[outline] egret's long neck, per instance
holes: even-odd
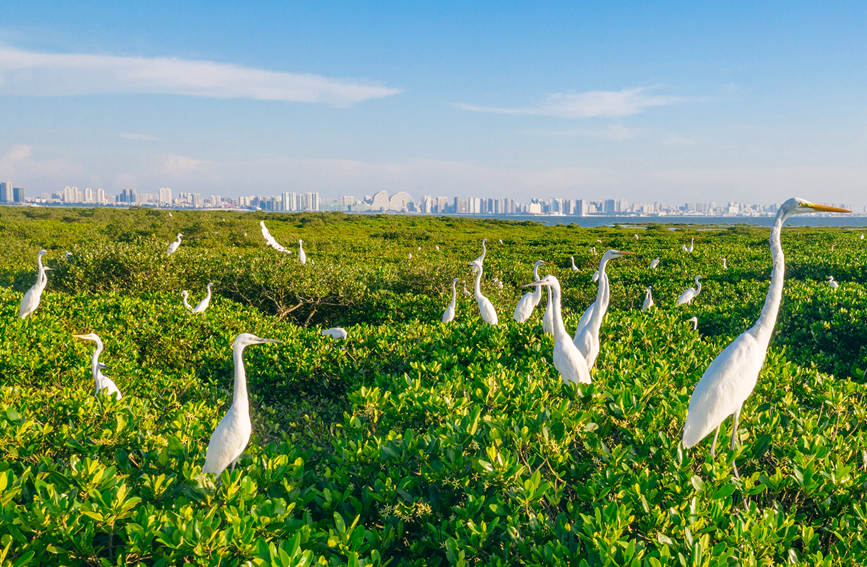
[[[234,376],[234,389],[232,406],[243,410],[247,410],[249,406],[246,379],[245,370],[243,360],[243,346],[237,346],[233,348]]]
[[[607,291],[607,284],[608,286],[607,276],[605,271],[609,258],[604,256],[603,256],[598,269],[599,276],[598,281],[598,288],[596,300],[597,302],[597,307],[607,300],[605,298]]]
[[[475,294],[477,298],[481,296],[480,282],[482,275],[482,269],[480,266],[476,274],[474,284],[474,288]]]
[[[191,310],[192,308],[188,301],[188,295],[186,291],[182,292],[183,303],[186,308]]]
[[[206,300],[210,300],[212,292],[211,291],[211,285],[207,286],[207,293]]]
[[[697,285],[696,291],[696,295],[697,295],[701,292],[702,286],[701,282],[699,278],[698,277],[695,281]]]
[[[780,212],[776,219],[770,237],[770,246],[773,266],[772,268],[770,285],[762,311],[753,329],[758,337],[768,343],[777,318],[782,296],[785,268],[784,254],[781,244],[781,228],[787,217]]]
[[[536,288],[534,291],[534,301],[538,304],[541,299],[542,291],[541,286],[536,286]],[[538,264],[534,266],[533,271],[534,281],[539,281],[538,268]]]
[[[38,255],[37,258],[38,271],[37,282],[38,285],[44,285],[44,283],[47,283],[47,271],[45,267],[42,262],[42,255]]]
[[[99,368],[99,357],[103,349],[103,344],[100,340],[96,340],[96,347],[92,355],[92,374],[94,378],[97,389],[99,386],[98,380]]]
[[[483,261],[486,255],[486,243],[484,240],[482,243],[483,248],[483,252],[481,256],[482,261]]]
[[[456,280],[453,280],[452,285],[452,297],[451,302],[453,306],[456,302]]]
[[[566,332],[562,316],[561,303],[561,292],[560,285],[549,285],[549,296],[552,307],[552,313],[553,333],[555,338],[559,338],[565,340],[571,340],[571,337]]]

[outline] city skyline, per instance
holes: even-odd
[[[867,202],[867,110],[863,94],[867,85],[867,6],[856,2],[826,6],[783,3],[657,6],[554,3],[541,6],[514,3],[362,6],[261,4],[256,11],[203,3],[130,5],[98,2],[84,6],[37,2],[0,5],[0,175],[33,194],[55,191],[67,184],[120,189],[171,186],[178,191],[236,197],[252,191],[273,195],[290,188],[332,200],[346,194],[373,194],[380,191],[489,197],[652,200],[667,203],[694,201],[778,203],[791,194],[821,195],[862,208]]]

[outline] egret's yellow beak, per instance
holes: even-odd
[[[624,251],[622,250],[618,252],[623,255],[629,255],[634,254],[634,252],[628,251]]]
[[[811,208],[816,211],[825,212],[851,213],[848,209],[813,203],[807,203],[807,206]]]
[[[87,335],[73,334],[73,337],[80,339],[83,339],[86,340],[90,338]]]

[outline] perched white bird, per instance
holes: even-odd
[[[596,248],[595,246],[590,248],[590,252],[595,255],[597,254]]]
[[[99,336],[95,333],[87,334],[74,334],[74,338],[96,342],[96,347],[92,356],[92,363],[91,367],[92,373],[95,383],[95,391],[94,395],[98,396],[101,391],[105,390],[109,396],[114,396],[118,400],[122,398],[121,393],[113,381],[102,373],[101,369],[106,367],[99,361],[99,357],[103,349],[103,344]]]
[[[193,307],[188,301],[188,299],[189,295],[187,290],[183,290],[181,293],[184,307],[190,311],[192,311]]]
[[[695,331],[697,330],[698,321],[696,316],[694,316],[690,318],[686,321],[692,323],[692,330]]]
[[[727,270],[727,260],[724,256],[722,259],[722,263],[723,269]]]
[[[603,318],[607,311],[610,297],[609,281],[605,270],[607,263],[612,260],[632,253],[630,252],[610,249],[603,254],[599,267],[599,285],[595,302],[590,313],[585,312],[587,317],[583,324],[579,320],[579,326],[574,336],[574,343],[585,359],[589,369],[593,368],[600,349],[600,342],[599,333]]]
[[[689,247],[688,248],[685,244],[681,246],[683,251],[688,253],[692,253],[694,249],[694,236],[691,240]]]
[[[291,250],[284,247],[280,244],[275,239],[267,228],[263,219],[260,221],[261,231],[263,236],[265,240],[267,245],[271,247],[280,252],[287,253],[287,254],[292,252]]]
[[[654,302],[652,298],[651,290],[651,286],[646,287],[646,293],[644,301],[643,300],[642,310],[646,310],[654,306]]]
[[[203,468],[203,473],[215,473],[218,479],[220,475],[230,464],[234,470],[235,464],[248,444],[251,432],[251,427],[245,370],[243,362],[243,350],[247,345],[281,342],[271,339],[264,339],[249,333],[240,333],[233,342],[234,380],[233,403],[214,431],[210,439]]]
[[[639,236],[636,232],[634,235],[635,240],[639,240]]]
[[[699,295],[702,289],[702,286],[700,280],[704,277],[699,275],[700,276],[696,276],[695,281],[697,287],[691,287],[686,290],[677,298],[676,305],[689,305],[693,299]]]
[[[571,268],[573,272],[578,272],[579,270],[579,268],[575,265],[574,258],[573,256],[570,256]]]
[[[482,241],[482,254],[476,259],[473,261],[482,264],[483,264],[486,254],[486,246],[487,238],[483,238]]]
[[[440,250],[440,247],[437,245],[435,245],[435,250],[438,251]]]
[[[37,255],[37,264],[38,270],[36,282],[24,295],[20,303],[19,312],[19,317],[23,319],[29,316],[36,310],[40,303],[42,294],[47,284],[47,271],[53,269],[42,264],[42,257],[47,254],[47,250],[40,250]]]
[[[73,256],[73,255],[69,250],[65,251],[64,255],[67,262],[70,261]]]
[[[298,241],[299,245],[298,257],[301,264],[305,266],[307,258],[305,251],[303,249],[303,240],[299,239]]]
[[[588,365],[583,355],[572,341],[564,326],[561,308],[561,289],[558,279],[552,275],[548,275],[540,280],[525,285],[525,287],[533,286],[537,287],[544,286],[549,289],[552,307],[554,345],[553,352],[553,362],[555,367],[559,372],[563,382],[586,383],[591,383],[591,379]]]
[[[864,235],[862,232],[860,235],[860,240],[864,240]]]
[[[501,245],[503,245],[504,244],[502,240],[503,239],[498,239],[498,243]]]
[[[195,307],[191,307],[188,301],[188,295],[186,290],[183,291],[182,294],[184,298],[184,303],[187,308],[191,310],[191,312],[195,314],[202,313],[207,309],[211,300],[212,294],[211,289],[214,283],[207,283],[207,293],[206,297],[201,300]]]
[[[408,259],[412,260],[410,259],[412,259],[412,254],[410,251],[408,254]]]
[[[178,233],[177,235],[177,239],[168,245],[167,255],[170,255],[177,251],[181,243],[181,239],[184,234]]]
[[[442,316],[442,322],[445,323],[451,322],[455,318],[456,300],[456,284],[459,278],[453,278],[452,283],[452,296],[451,301]]]
[[[592,278],[591,278],[593,282],[597,282],[599,278],[600,272],[599,274],[599,270],[596,270],[592,276]]]
[[[321,335],[330,337],[335,340],[343,340],[347,338],[347,333],[345,329],[341,327],[334,327],[321,331]]]
[[[753,390],[764,362],[779,310],[783,288],[785,267],[784,256],[781,244],[781,230],[784,223],[791,215],[816,211],[839,212],[849,212],[848,210],[811,203],[798,198],[791,198],[779,208],[770,237],[770,246],[773,265],[770,286],[761,314],[755,324],[729,344],[713,361],[704,373],[692,393],[682,437],[683,446],[688,449],[706,437],[712,430],[717,429],[710,455],[715,456],[715,448],[721,424],[729,415],[733,415],[732,449],[735,444],[740,413],[744,403]],[[738,476],[737,468],[733,462],[734,474]]]
[[[421,251],[421,246],[418,246],[417,249],[417,251]]]
[[[515,309],[513,316],[514,320],[520,323],[525,322],[532,315],[533,311],[540,301],[542,294],[542,290],[541,286],[536,286],[535,290],[524,294],[519,301]],[[544,260],[539,260],[534,264],[533,271],[534,281],[539,281],[539,277],[538,270],[539,266],[547,264]]]
[[[492,281],[496,286],[499,289],[503,289],[504,285],[502,281],[501,281],[496,277],[495,276],[492,280]]]
[[[659,265],[660,259],[658,256],[651,261],[650,266],[649,264],[650,269],[654,269]]]
[[[476,260],[470,263],[475,273],[474,293],[477,301],[481,317],[487,323],[493,325],[498,325],[498,318],[495,310],[490,300],[481,293],[480,283],[483,272],[482,264]]]
[[[467,289],[466,284],[466,282],[462,282],[463,290],[462,289],[463,294],[467,296],[471,296],[473,294]]]
[[[833,289],[837,289],[839,286],[838,282],[835,281],[832,275],[828,275],[830,276],[827,276],[827,284]]]

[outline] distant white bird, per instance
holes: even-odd
[[[652,260],[649,266],[651,270],[652,269],[655,269],[659,265],[660,259],[661,258],[657,257]]]
[[[418,246],[417,249],[417,251],[421,251],[421,246]]]
[[[699,295],[702,289],[701,280],[703,276],[698,275],[700,276],[696,276],[695,281],[697,287],[691,287],[686,290],[677,298],[676,305],[689,305],[693,299]]]
[[[514,320],[520,323],[525,322],[532,315],[533,311],[540,301],[542,294],[542,286],[536,286],[534,290],[523,295],[516,306],[513,316]],[[547,264],[544,260],[539,260],[534,265],[533,272],[534,281],[539,281],[539,277],[538,270],[539,266]]]
[[[95,333],[87,334],[74,334],[73,336],[78,339],[92,341],[96,343],[96,347],[93,353],[91,369],[95,384],[95,391],[94,395],[98,396],[101,391],[105,390],[109,396],[115,396],[119,401],[122,397],[121,393],[113,381],[102,373],[101,369],[106,367],[99,361],[99,357],[103,349],[103,344],[99,336]]]
[[[690,318],[686,321],[692,323],[692,330],[695,331],[697,330],[698,321],[696,316],[694,316]]]
[[[827,275],[827,284],[833,289],[837,289],[839,286],[838,282],[835,281],[833,276],[829,275],[828,277]]]
[[[207,308],[211,300],[212,294],[211,289],[214,283],[207,283],[207,293],[206,297],[201,300],[195,307],[191,307],[188,301],[188,295],[186,289],[182,292],[184,304],[192,313],[196,314],[203,313]]]
[[[167,255],[170,255],[177,251],[181,243],[181,239],[184,234],[178,233],[177,235],[177,239],[168,245]]]
[[[564,326],[561,308],[561,290],[558,279],[552,275],[548,275],[540,280],[525,285],[525,287],[536,286],[534,287],[544,286],[549,289],[552,307],[554,345],[553,352],[553,362],[555,367],[559,372],[563,382],[584,383],[591,383],[589,367],[583,355],[572,341]]]
[[[192,311],[193,307],[188,301],[188,297],[189,295],[187,290],[183,290],[181,293],[184,307],[190,311]]]
[[[173,217],[173,215],[170,211],[168,214],[169,217]]]
[[[412,259],[412,254],[410,251],[408,254],[408,259],[412,260],[410,259]]]
[[[652,298],[651,290],[651,286],[646,287],[646,295],[642,306],[642,310],[646,310],[654,306],[654,302]]]
[[[503,289],[504,285],[502,281],[500,281],[497,277],[493,277],[495,278],[492,278],[492,282],[495,284],[498,289]]]
[[[575,265],[574,258],[573,256],[570,256],[571,268],[573,272],[578,272],[579,270],[579,268]]]
[[[463,288],[462,293],[467,296],[471,296],[473,294],[467,289],[466,285],[466,281],[462,283]]]
[[[287,253],[291,253],[292,251],[279,244],[267,228],[263,219],[260,221],[261,231],[263,236],[265,240],[267,245],[271,247],[280,252]]]
[[[481,293],[480,283],[483,272],[482,264],[478,261],[474,261],[469,263],[475,272],[474,292],[482,319],[487,323],[493,325],[498,325],[498,318],[495,310],[490,300]]]
[[[440,247],[437,245],[435,245],[435,250],[438,251],[440,250]]]
[[[635,240],[639,240],[639,236],[636,232],[634,235]]]
[[[594,246],[590,248],[590,252],[595,255],[597,254],[596,247]]]
[[[451,301],[443,314],[441,319],[443,323],[447,323],[452,321],[455,317],[456,301],[456,284],[459,278],[453,278],[452,283],[452,296]]]
[[[593,282],[597,282],[599,278],[600,272],[599,274],[599,270],[596,270],[592,276],[592,278],[591,278]]]
[[[860,240],[864,240],[864,235],[862,232],[860,235]]]
[[[248,444],[251,432],[251,423],[249,413],[249,404],[245,371],[243,361],[243,350],[247,345],[281,342],[271,339],[264,339],[249,333],[238,334],[233,343],[234,383],[233,399],[231,406],[214,431],[210,439],[203,468],[203,473],[214,473],[218,478],[230,464],[233,468]]]
[[[65,251],[64,255],[67,262],[70,261],[73,256],[73,255],[69,250]]]
[[[298,241],[299,245],[298,257],[301,264],[304,265],[306,264],[307,258],[305,251],[303,249],[303,240],[299,239]]]
[[[713,361],[700,379],[691,396],[682,439],[684,448],[691,448],[716,429],[710,455],[715,456],[715,448],[721,424],[729,415],[733,415],[732,441],[731,445],[734,450],[740,413],[744,403],[754,388],[763,365],[780,306],[784,282],[785,262],[780,238],[783,224],[791,215],[816,211],[839,212],[850,212],[845,209],[815,204],[796,198],[787,200],[779,209],[770,236],[770,246],[773,266],[770,287],[761,314],[755,324],[729,344]],[[734,475],[739,476],[736,466],[733,462]]]
[[[347,332],[344,328],[340,327],[334,327],[321,331],[321,335],[330,337],[335,340],[343,340],[347,338]]]
[[[694,249],[694,236],[691,240],[689,247],[688,248],[685,244],[681,246],[683,251],[688,253],[692,253]]]
[[[723,269],[727,270],[727,260],[724,256],[722,259],[722,261]]]
[[[37,255],[37,264],[38,270],[36,282],[23,296],[19,308],[19,318],[24,319],[30,315],[36,310],[40,303],[42,294],[47,284],[47,271],[53,269],[42,264],[42,257],[47,254],[47,250],[40,250]]]
[[[626,251],[610,249],[605,252],[600,261],[599,270],[599,285],[596,299],[589,314],[585,311],[587,317],[584,323],[580,321],[573,340],[576,346],[586,361],[589,369],[593,368],[600,349],[600,342],[599,333],[604,316],[608,308],[610,296],[609,281],[605,269],[608,261],[633,253]]]
[[[487,238],[483,238],[482,241],[482,254],[476,259],[473,261],[482,264],[483,264],[486,254],[486,246]]]
[[[503,245],[504,244],[502,240],[503,239],[498,239],[498,243],[501,245]]]

